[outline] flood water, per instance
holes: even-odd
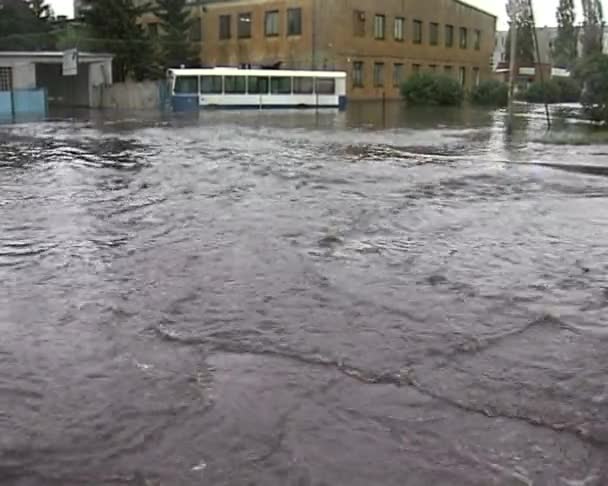
[[[608,480],[608,145],[568,145],[568,136],[588,129],[570,120],[558,121],[552,144],[545,143],[542,109],[519,116],[515,135],[505,136],[503,112],[406,110],[399,106],[355,105],[345,114],[330,112],[206,113],[197,118],[164,118],[151,115],[85,113],[73,118],[0,127],[0,480],[1,486],[180,486],[184,485],[287,486],[458,486],[463,485],[605,486]]]

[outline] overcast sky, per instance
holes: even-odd
[[[538,26],[551,25],[555,25],[555,11],[559,0],[533,0]],[[504,28],[506,21],[505,4],[506,0],[465,0],[469,3],[484,9],[494,14],[499,16],[499,28]],[[48,0],[57,14],[61,14],[71,16],[73,15],[73,0]],[[602,0],[604,5],[604,11],[608,13],[608,0]],[[580,4],[580,0],[576,1]]]

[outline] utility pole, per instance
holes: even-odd
[[[510,59],[509,82],[509,94],[508,109],[507,130],[509,133],[513,131],[514,113],[515,83],[516,83],[518,66],[517,61],[517,49],[518,27],[520,18],[526,11],[527,4],[526,0],[509,0],[507,4],[507,10],[510,20]]]

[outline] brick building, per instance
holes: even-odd
[[[201,22],[200,39],[201,62],[210,66],[276,66],[288,69],[331,69],[347,71],[349,78],[349,97],[356,99],[398,98],[400,83],[416,71],[433,71],[447,74],[459,80],[468,88],[483,79],[490,79],[492,72],[492,56],[495,44],[496,17],[459,0],[234,0],[219,1],[200,0],[193,3],[193,13]]]

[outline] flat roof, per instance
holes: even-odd
[[[47,62],[57,60],[57,62],[63,62],[64,51],[0,51],[0,58],[16,58],[32,60],[43,60]],[[80,52],[79,50],[79,61],[84,62],[95,62],[112,60],[115,55],[108,53],[100,53]]]
[[[277,76],[291,76],[302,77],[311,76],[323,78],[344,78],[348,75],[344,71],[302,70],[263,69],[242,69],[230,67],[215,67],[213,68],[187,69],[174,68],[169,70],[177,74],[188,76],[198,76],[207,74],[224,75],[244,75],[264,77]]]
[[[489,12],[478,7],[472,5],[462,0],[451,0],[458,4],[460,4],[466,7],[481,13],[487,15],[496,19],[499,18],[495,15]]]

